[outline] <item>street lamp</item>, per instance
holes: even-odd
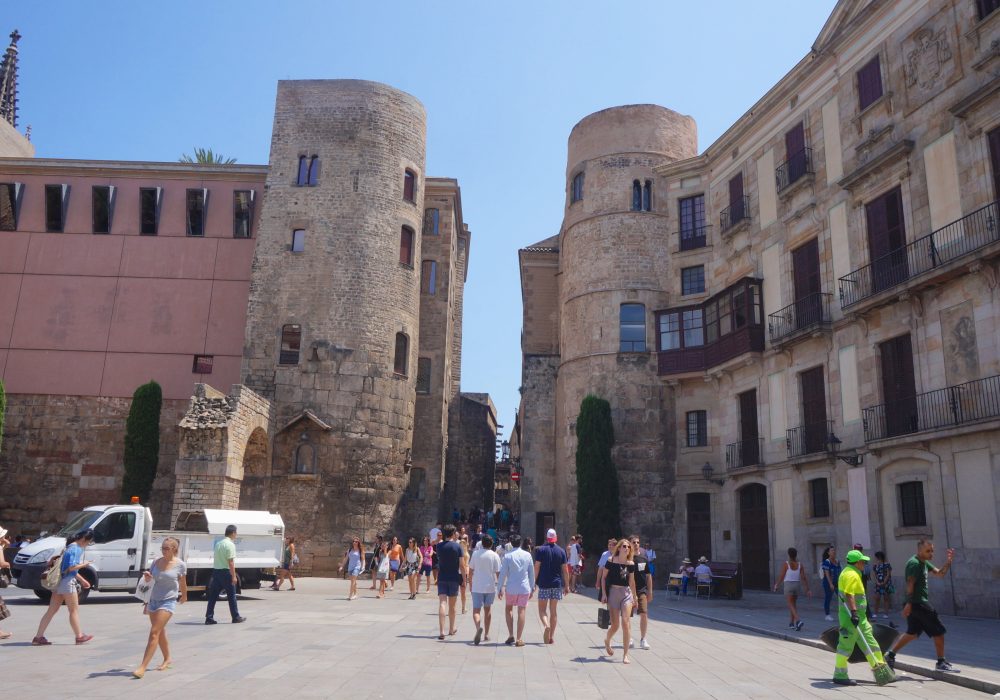
[[[860,466],[863,462],[863,454],[845,455],[836,454],[842,441],[831,431],[827,439],[828,445],[828,450],[831,456],[844,462],[852,467]]]
[[[713,479],[714,470],[711,464],[706,461],[701,470],[704,479],[711,483],[721,486],[725,483],[725,478],[719,479]]]

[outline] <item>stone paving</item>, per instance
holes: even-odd
[[[54,646],[33,649],[29,642],[43,609],[29,593],[10,588],[3,591],[14,616],[2,624],[15,637],[0,644],[6,697],[132,697],[243,698],[254,697],[447,698],[599,698],[603,697],[740,698],[786,698],[843,697],[947,698],[983,697],[982,693],[905,673],[895,685],[880,689],[870,682],[848,690],[831,685],[832,653],[672,611],[666,594],[656,596],[649,634],[651,651],[634,650],[630,667],[620,663],[620,645],[612,662],[601,658],[602,631],[596,625],[596,602],[584,595],[573,595],[561,605],[556,645],[544,645],[532,603],[523,648],[504,647],[505,628],[495,626],[491,641],[474,647],[471,610],[459,619],[459,635],[437,642],[436,597],[424,594],[409,602],[403,585],[382,601],[365,588],[357,601],[346,601],[347,582],[335,579],[300,579],[295,592],[252,591],[239,602],[246,624],[228,625],[225,603],[216,610],[220,625],[204,627],[204,601],[193,601],[181,607],[168,628],[175,667],[165,672],[150,671],[144,680],[132,680],[130,673],[140,659],[149,627],[138,602],[128,596],[97,594],[80,609],[84,629],[97,637],[85,646],[74,646],[65,611],[60,612],[47,633]],[[862,667],[851,667],[856,679],[867,682],[871,675]]]

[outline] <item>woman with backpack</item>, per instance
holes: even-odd
[[[84,549],[94,541],[94,531],[88,528],[80,531],[67,539],[67,548],[59,559],[51,565],[59,567],[60,577],[56,589],[52,591],[49,605],[40,622],[35,636],[32,641],[33,646],[52,645],[44,636],[45,630],[64,602],[69,613],[69,623],[75,635],[76,644],[83,644],[93,639],[93,635],[84,634],[80,626],[78,611],[79,607],[78,592],[81,586],[87,590],[92,586],[79,572],[90,565],[90,562],[84,559]]]

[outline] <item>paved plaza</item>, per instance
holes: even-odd
[[[43,610],[30,593],[8,588],[3,592],[14,616],[3,624],[15,637],[0,644],[7,697],[120,697],[227,698],[231,697],[468,698],[802,698],[823,697],[962,698],[985,697],[982,693],[913,674],[901,673],[898,683],[884,689],[868,683],[848,690],[830,684],[834,654],[673,610],[679,604],[661,593],[654,601],[648,651],[634,650],[630,667],[622,664],[619,646],[612,662],[601,658],[602,632],[596,625],[596,601],[577,594],[562,603],[555,645],[543,646],[534,604],[530,608],[524,648],[506,647],[502,615],[495,617],[491,640],[475,648],[471,610],[459,619],[459,635],[437,642],[436,598],[433,591],[409,602],[404,584],[382,601],[364,587],[358,600],[346,601],[347,582],[333,579],[300,579],[296,591],[252,591],[239,602],[246,624],[230,626],[224,602],[217,610],[218,626],[204,627],[204,601],[193,601],[181,607],[168,628],[175,668],[134,681],[129,674],[141,657],[149,627],[138,602],[127,596],[97,594],[80,609],[85,632],[96,635],[93,642],[76,648],[63,610],[46,633],[54,646],[34,649],[29,642]],[[679,602],[699,614],[708,614],[723,602],[689,600]],[[852,665],[852,676],[862,681],[871,680],[866,668]]]

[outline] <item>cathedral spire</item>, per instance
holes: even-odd
[[[10,35],[11,42],[0,62],[0,117],[15,127],[17,126],[17,61],[18,51],[16,45],[21,36],[16,29]]]

